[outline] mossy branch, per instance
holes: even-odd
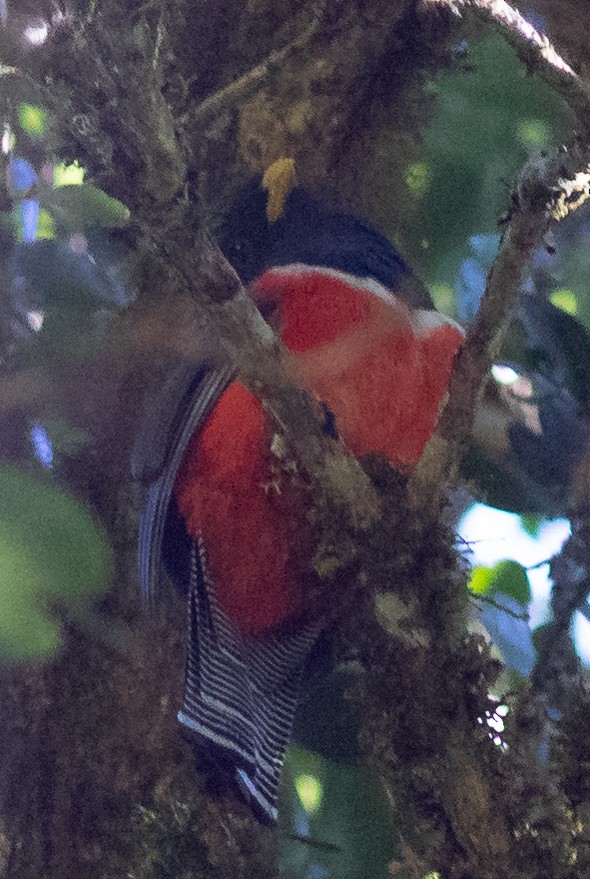
[[[575,113],[585,133],[588,128],[588,107],[590,103],[590,83],[576,72],[572,68],[552,44],[546,35],[538,30],[513,6],[504,0],[426,0],[427,5],[444,7],[459,17],[463,13],[471,13],[486,22],[495,24],[501,32],[514,46],[531,71],[537,76],[545,80],[552,89],[562,96]]]
[[[450,385],[449,400],[443,412],[436,432],[430,440],[411,480],[410,493],[413,505],[427,518],[438,517],[443,503],[447,481],[455,482],[464,445],[471,432],[474,413],[494,357],[497,353],[506,321],[519,299],[524,272],[535,249],[542,244],[550,219],[550,204],[559,185],[563,163],[560,156],[550,160],[530,161],[519,176],[514,187],[509,221],[503,231],[498,254],[488,276],[485,293],[475,322],[469,330],[465,343],[457,358]]]
[[[185,273],[188,287],[206,309],[205,316],[221,350],[244,382],[264,403],[286,440],[288,453],[301,465],[311,482],[311,492],[319,507],[325,511],[325,525],[332,530],[335,509],[340,509],[351,528],[367,528],[378,517],[380,506],[376,491],[355,457],[345,452],[341,444],[326,436],[322,429],[323,414],[308,394],[292,384],[285,371],[282,344],[264,320],[233,269],[207,234],[202,234],[198,246],[198,273],[195,280],[188,266]]]
[[[462,10],[471,11],[500,26],[504,35],[535,61],[535,70],[564,97],[576,115],[579,134],[570,151],[563,149],[551,156],[530,160],[518,175],[512,194],[508,220],[502,235],[498,254],[488,276],[485,292],[476,321],[469,330],[465,344],[458,356],[450,387],[449,400],[442,414],[437,431],[430,440],[408,487],[412,503],[427,519],[438,516],[445,499],[445,486],[456,482],[459,466],[466,440],[471,433],[475,409],[484,387],[494,357],[498,350],[508,318],[518,302],[524,273],[536,248],[542,245],[551,222],[559,220],[582,205],[590,196],[590,132],[587,125],[590,114],[590,85],[567,64],[544,35],[536,31],[516,9],[503,0],[427,0],[427,5],[445,7],[458,15]]]
[[[189,125],[201,126],[213,116],[231,109],[252,95],[260,86],[264,84],[272,73],[278,70],[291,55],[308,46],[319,30],[321,19],[321,11],[318,7],[311,21],[298,36],[281,49],[273,50],[263,61],[231,83],[208,97],[192,110],[187,121]]]

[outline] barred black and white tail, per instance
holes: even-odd
[[[207,574],[206,549],[188,536],[180,519],[174,521],[171,500],[176,474],[190,438],[203,423],[232,377],[230,373],[203,369],[181,402],[180,415],[172,426],[166,444],[166,454],[155,480],[147,489],[139,536],[139,572],[142,594],[149,608],[154,611],[162,597],[162,556],[166,554],[175,569],[172,573],[188,596],[188,636],[185,693],[178,720],[190,734],[222,750],[235,766],[236,782],[258,818],[270,823],[276,822],[279,778],[285,750],[289,739],[306,659],[317,637],[317,629],[310,626],[296,632],[245,637],[237,631],[216,600],[214,586]]]
[[[178,716],[182,724],[233,755],[239,784],[257,814],[271,822],[276,821],[278,788],[284,753],[289,740],[305,661],[317,637],[317,627],[311,625],[293,634],[268,635],[246,638],[238,633],[216,600],[214,587],[207,573],[206,550],[202,542],[193,541],[191,552],[191,583],[189,605],[189,634],[184,705]]]
[[[234,375],[230,370],[216,370],[204,366],[199,370],[192,369],[192,377],[188,389],[181,386],[177,393],[177,407],[168,409],[173,416],[167,430],[159,424],[155,453],[152,438],[154,417],[150,414],[137,439],[132,466],[135,478],[139,481],[146,481],[144,473],[155,474],[147,488],[139,526],[138,562],[139,570],[139,579],[143,600],[150,610],[155,610],[161,597],[161,566],[164,537],[172,494],[177,472],[191,437],[203,424]],[[184,584],[185,592],[189,584]]]

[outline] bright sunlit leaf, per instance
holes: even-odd
[[[552,304],[563,311],[572,316],[576,316],[578,312],[578,302],[575,293],[569,289],[564,288],[554,291],[549,297]]]
[[[475,566],[472,570],[468,585],[469,590],[474,594],[479,595],[483,595],[489,591],[493,579],[492,568],[481,566]]]
[[[540,119],[526,119],[519,122],[517,128],[517,140],[524,146],[528,148],[539,149],[543,149],[547,148],[549,142],[550,134],[549,128],[546,122]]]
[[[41,208],[38,218],[36,240],[53,240],[55,237],[55,230],[53,218],[47,210]]]
[[[47,112],[41,107],[27,103],[21,103],[18,109],[18,117],[21,127],[30,135],[34,137],[40,137],[45,132],[47,124]]]
[[[408,188],[412,194],[417,198],[422,197],[428,191],[431,177],[428,165],[424,162],[416,162],[408,165],[405,174],[405,181]]]
[[[62,163],[55,166],[53,170],[53,182],[55,186],[81,185],[84,180],[85,169],[81,167],[77,161],[69,165]]]
[[[312,815],[316,813],[320,808],[323,796],[323,788],[322,784],[318,778],[309,774],[300,774],[295,779],[295,786],[297,794],[302,805],[307,814]]]

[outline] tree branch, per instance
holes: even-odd
[[[287,443],[287,454],[299,462],[313,485],[313,496],[329,510],[328,517],[333,520],[334,506],[345,508],[341,511],[352,528],[366,528],[377,519],[380,507],[377,493],[355,457],[346,453],[341,445],[325,435],[322,430],[323,417],[309,395],[291,384],[283,366],[281,343],[263,319],[232,268],[207,235],[201,235],[199,251],[200,284],[191,279],[188,290],[208,299],[206,317],[218,339],[219,345],[246,385],[261,399],[279,427]]]
[[[498,254],[488,276],[485,292],[476,321],[469,330],[464,347],[459,353],[451,380],[449,401],[443,412],[436,432],[430,440],[410,482],[410,495],[413,505],[429,518],[438,516],[444,501],[447,478],[455,482],[464,445],[471,432],[474,412],[485,383],[491,363],[498,350],[506,322],[519,297],[523,274],[535,248],[541,244],[549,222],[549,204],[558,186],[563,162],[543,160],[529,162],[518,177],[513,191],[511,217],[503,233]]]
[[[504,0],[427,0],[428,4],[443,6],[458,15],[465,9],[501,26],[504,35],[526,53],[538,72],[568,103],[576,115],[579,130],[586,138],[577,141],[570,152],[564,150],[549,158],[541,157],[528,163],[517,178],[513,192],[509,222],[503,233],[498,254],[488,276],[486,289],[476,321],[470,329],[464,346],[458,356],[450,387],[450,396],[436,432],[429,442],[409,485],[411,501],[428,519],[438,515],[444,502],[446,481],[455,482],[464,445],[472,429],[474,411],[485,384],[490,366],[499,347],[507,319],[518,301],[523,274],[535,249],[540,245],[551,221],[561,219],[584,203],[590,197],[589,148],[590,85],[573,70],[556,51],[546,36],[540,33],[513,7]]]
[[[233,82],[209,96],[198,105],[190,114],[189,122],[193,125],[201,125],[211,117],[234,107],[240,102],[248,98],[263,84],[270,74],[277,70],[292,54],[306,47],[318,32],[321,20],[321,9],[316,12],[311,22],[301,33],[282,49],[274,50],[259,64]]]
[[[456,15],[461,16],[462,12],[471,12],[487,22],[491,22],[500,27],[502,33],[515,47],[525,62],[557,92],[561,95],[575,113],[585,132],[588,128],[587,110],[590,102],[590,84],[570,67],[563,57],[558,53],[546,35],[537,31],[521,14],[518,10],[504,0],[427,0],[427,4],[445,7]]]

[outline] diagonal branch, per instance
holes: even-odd
[[[505,0],[426,0],[430,4],[445,7],[458,16],[465,12],[471,12],[487,22],[491,22],[500,27],[502,33],[515,47],[524,61],[535,74],[541,77],[562,97],[575,113],[582,131],[588,132],[588,108],[590,104],[590,83],[573,70],[565,60],[556,50],[546,35],[536,30],[532,24],[516,9]]]
[[[539,247],[564,195],[565,177],[575,178],[575,171],[568,172],[566,165],[573,165],[576,157],[558,153],[551,159],[541,159],[527,163],[517,179],[513,193],[510,220],[503,233],[498,254],[488,276],[486,289],[476,321],[469,330],[465,344],[458,356],[451,381],[449,401],[442,414],[437,431],[430,440],[410,482],[410,495],[414,506],[428,518],[437,516],[444,502],[446,482],[455,483],[464,445],[471,432],[475,408],[483,390],[490,366],[499,347],[507,319],[518,301],[524,272],[535,249]]]
[[[355,457],[345,452],[341,445],[325,435],[322,428],[323,416],[309,395],[292,384],[285,372],[280,342],[262,317],[234,271],[217,247],[206,234],[201,234],[197,251],[197,266],[192,262],[193,256],[180,253],[171,254],[164,243],[152,242],[163,251],[169,264],[180,277],[181,285],[195,300],[199,309],[204,308],[203,316],[215,341],[214,347],[223,352],[227,362],[233,366],[241,379],[264,403],[284,437],[286,448],[281,457],[291,457],[300,462],[311,484],[327,527],[333,531],[335,509],[351,528],[367,528],[379,516],[380,504],[374,487]],[[198,357],[199,336],[194,334],[194,356]]]
[[[190,114],[190,123],[195,124],[201,124],[213,116],[232,108],[249,97],[263,84],[270,74],[279,69],[284,62],[294,53],[306,47],[318,32],[322,15],[318,11],[314,16],[310,24],[296,37],[288,44],[281,49],[272,51],[263,61],[233,82],[203,100]]]
[[[451,383],[449,401],[441,417],[437,431],[428,444],[410,483],[409,490],[413,505],[429,518],[437,516],[444,502],[446,482],[455,483],[464,445],[472,429],[473,415],[509,316],[518,301],[524,272],[535,249],[540,246],[551,221],[560,220],[590,198],[590,127],[590,84],[573,70],[558,53],[545,35],[538,32],[517,10],[504,0],[426,0],[431,5],[443,6],[458,15],[463,11],[471,11],[501,27],[503,33],[542,77],[564,98],[576,115],[578,140],[570,153],[564,150],[551,157],[532,160],[524,167],[515,184],[509,222],[503,233],[498,254],[489,274],[478,317],[468,333],[466,342],[458,357]]]

